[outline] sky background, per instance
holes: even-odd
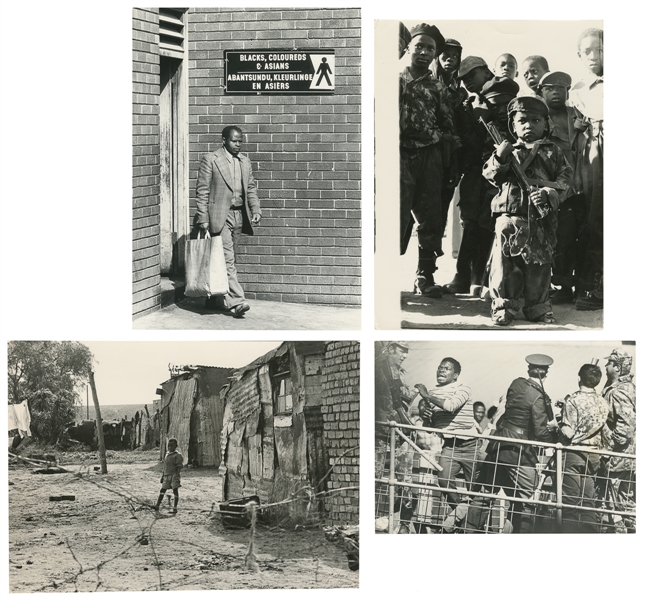
[[[554,342],[550,343],[534,342],[466,342],[448,341],[438,342],[409,342],[410,351],[403,365],[406,371],[406,382],[410,385],[423,382],[429,389],[436,385],[436,369],[443,358],[449,356],[458,360],[463,367],[458,381],[471,387],[474,402],[480,400],[488,407],[495,404],[515,378],[527,376],[526,355],[538,353],[549,355],[555,360],[544,383],[546,393],[555,401],[578,389],[577,373],[582,365],[598,358],[603,375],[601,382],[597,389],[601,390],[605,383],[605,357],[609,355],[612,349],[622,345],[620,341],[592,342]],[[631,356],[635,357],[635,346],[623,346]]]
[[[90,349],[95,359],[95,379],[100,405],[143,404],[150,404],[157,398],[156,391],[160,384],[169,379],[169,364],[178,365],[197,365],[235,368],[245,366],[258,357],[279,346],[282,342],[168,342],[164,341],[108,342],[82,342]],[[80,399],[85,403],[85,389],[80,392]]]
[[[420,20],[404,20],[403,23],[410,29],[419,23],[426,22],[437,26],[445,38],[453,38],[460,42],[463,48],[462,57],[478,56],[484,59],[492,69],[496,59],[503,53],[513,54],[518,62],[518,71],[525,58],[531,55],[541,55],[546,58],[551,71],[564,71],[570,75],[574,83],[582,78],[584,71],[577,53],[577,43],[579,35],[587,28],[603,28],[603,22],[594,20],[572,21],[450,21],[438,20],[431,17]],[[411,55],[407,52],[399,64],[401,71],[410,64]],[[528,90],[520,73],[516,81],[524,91]]]

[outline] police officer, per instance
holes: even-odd
[[[536,465],[538,458],[535,448],[531,445],[516,443],[515,440],[524,440],[552,442],[557,424],[553,416],[550,399],[545,392],[543,384],[554,359],[544,354],[533,354],[526,357],[528,378],[516,378],[509,387],[506,396],[505,411],[498,423],[496,436],[510,438],[511,441],[490,441],[487,451],[486,463],[480,474],[478,482],[489,492],[503,489],[507,495],[522,499],[530,498],[535,490],[537,479]],[[491,500],[476,496],[471,502],[466,525],[469,532],[484,529]],[[531,533],[533,528],[533,506],[519,502],[514,504],[513,527],[515,533]]]

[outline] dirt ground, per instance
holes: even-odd
[[[146,505],[155,502],[159,488],[158,451],[108,452],[108,475],[101,475],[92,468],[99,463],[96,453],[77,453],[60,456],[60,465],[72,472],[59,474],[34,474],[31,466],[9,464],[9,537],[10,591],[15,593],[36,592],[258,589],[283,588],[357,588],[359,574],[348,569],[347,558],[341,547],[327,540],[321,528],[296,530],[259,524],[254,535],[254,550],[259,572],[255,573],[244,564],[252,533],[250,529],[232,530],[223,528],[217,509],[221,496],[221,479],[217,469],[187,469],[183,470],[178,515],[173,515],[166,497],[158,515]],[[74,495],[75,501],[50,501],[50,496]]]

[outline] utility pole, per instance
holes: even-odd
[[[103,433],[103,425],[94,377],[94,373],[90,371],[89,376],[89,380],[93,395],[93,400],[95,409],[96,425],[101,468],[101,474],[108,474],[106,459],[105,443]]]

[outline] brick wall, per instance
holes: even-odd
[[[359,487],[359,445],[360,409],[359,362],[360,343],[352,341],[342,341],[327,343],[322,375],[323,391],[322,411],[324,422],[324,437],[328,447],[329,459],[332,470],[328,486],[330,491],[351,486]],[[359,489],[326,495],[325,506],[328,522],[332,524],[359,523]]]
[[[239,246],[238,273],[249,298],[302,302],[360,305],[361,204],[360,187],[360,9],[261,9],[203,8],[191,9],[188,16],[189,46],[190,181],[191,209],[195,210],[195,185],[201,155],[221,147],[221,132],[224,125],[237,124],[244,130],[244,152],[250,157],[256,178],[264,217],[254,237],[244,236]],[[332,96],[224,96],[223,50],[256,49],[336,49],[336,89]]]
[[[160,307],[159,231],[159,218],[160,186],[159,173],[159,91],[160,79],[159,56],[159,30],[157,9],[133,9],[133,315],[140,316]]]

